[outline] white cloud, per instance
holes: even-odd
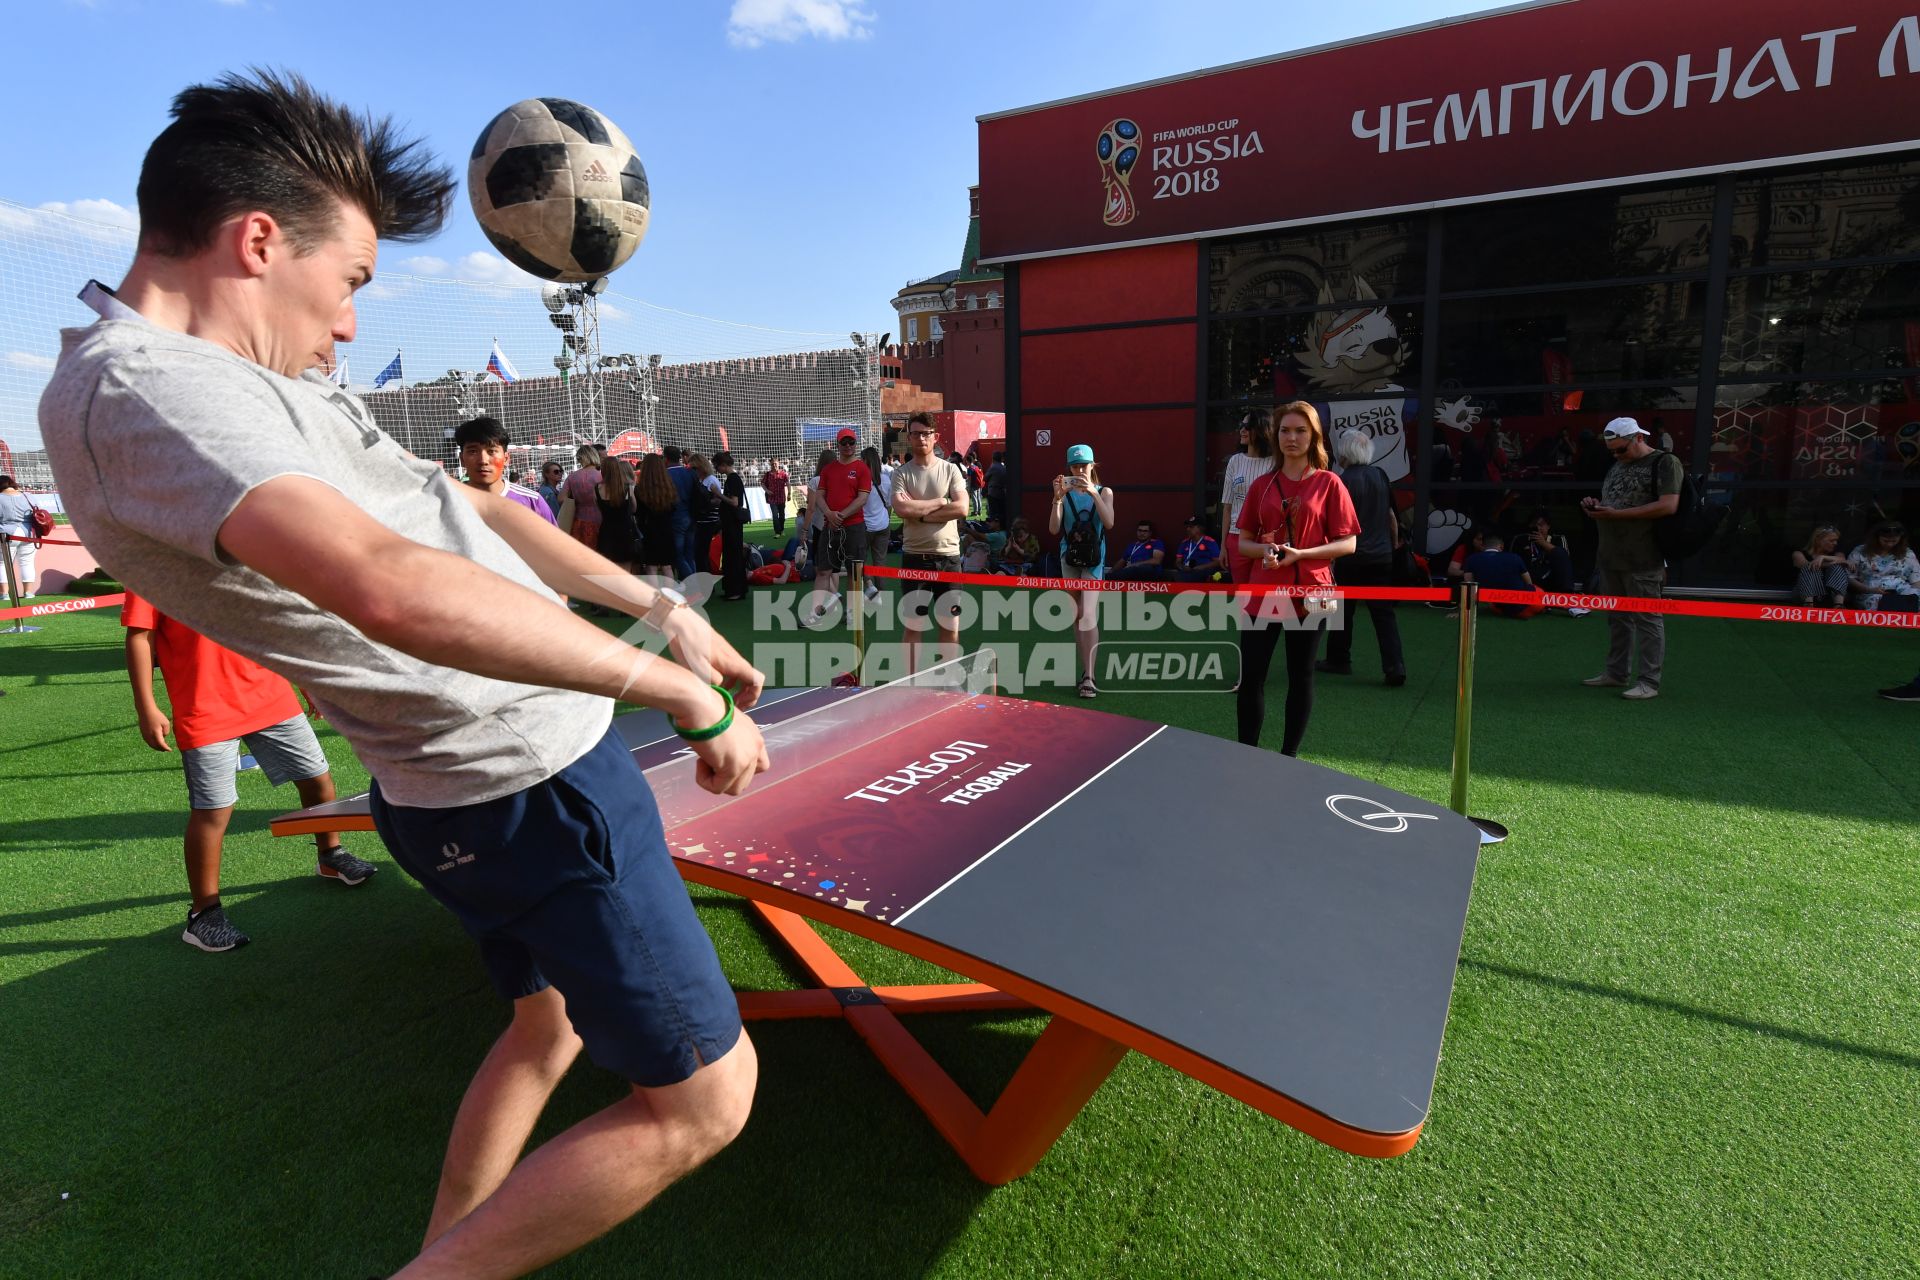
[[[434,255],[418,255],[399,260],[392,268],[397,274],[484,283],[530,285],[533,279],[495,253],[475,250],[452,262]]]
[[[403,259],[394,265],[400,274],[426,276],[440,276],[446,274],[449,265],[445,259],[430,255],[420,255]]]
[[[130,230],[138,230],[139,222],[137,211],[107,199],[89,198],[69,202],[57,201],[44,202],[38,206],[39,210],[62,215],[90,222],[109,225]]]
[[[597,303],[597,311],[600,319],[604,322],[618,322],[630,320],[634,317],[630,312],[603,298]]]
[[[727,36],[729,43],[740,48],[756,48],[769,41],[789,43],[808,37],[827,40],[866,39],[872,34],[875,15],[855,0],[734,0],[728,21]]]
[[[19,351],[0,352],[0,364],[14,368],[51,372],[57,364],[54,357]]]
[[[452,274],[459,279],[495,283],[510,283],[527,284],[530,278],[499,255],[484,251],[475,251],[462,257],[453,265]]]

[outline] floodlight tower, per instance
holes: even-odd
[[[657,415],[659,400],[657,385],[659,370],[664,358],[656,353],[638,357],[628,352],[599,358],[597,364],[600,369],[619,372],[620,381],[634,397],[640,413],[640,425],[645,434],[658,445]]]
[[[862,395],[862,409],[865,427],[863,438],[876,446],[882,444],[880,362],[885,335],[878,333],[867,334],[852,332],[849,336],[855,350],[855,358],[850,368],[851,379],[860,387]]]
[[[580,285],[545,284],[539,294],[552,324],[562,334],[563,352],[554,357],[554,364],[566,380],[575,442],[603,443],[608,435],[604,390],[599,376],[602,363],[596,299],[607,288],[607,278],[602,276]]]

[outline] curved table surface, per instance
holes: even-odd
[[[714,797],[695,786],[688,753],[657,711],[619,716],[614,722],[655,791],[682,876],[847,929],[993,985],[1179,1068],[1336,1146],[1366,1154],[1393,1154],[1411,1145],[1427,1115],[1478,852],[1478,830],[1445,808],[1314,764],[1197,733],[1077,707],[956,691],[885,686],[869,690],[769,689],[756,712],[774,764],[743,798]],[[371,826],[363,796],[276,819],[276,834]]]

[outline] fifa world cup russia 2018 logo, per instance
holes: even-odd
[[[1109,122],[1098,134],[1096,148],[1104,189],[1103,223],[1108,226],[1116,227],[1128,224],[1136,217],[1137,210],[1130,188],[1130,178],[1140,155],[1140,128],[1132,119],[1119,118]]]

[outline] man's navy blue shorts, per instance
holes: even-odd
[[[384,803],[376,783],[369,798],[376,828],[396,862],[453,912],[475,941],[495,987],[510,1001],[552,986],[564,997],[568,1016],[593,1061],[641,1087],[676,1084],[732,1049],[742,1029],[737,1002],[670,857],[653,793],[612,728],[585,756],[547,780],[501,799],[450,809],[408,808]]]

